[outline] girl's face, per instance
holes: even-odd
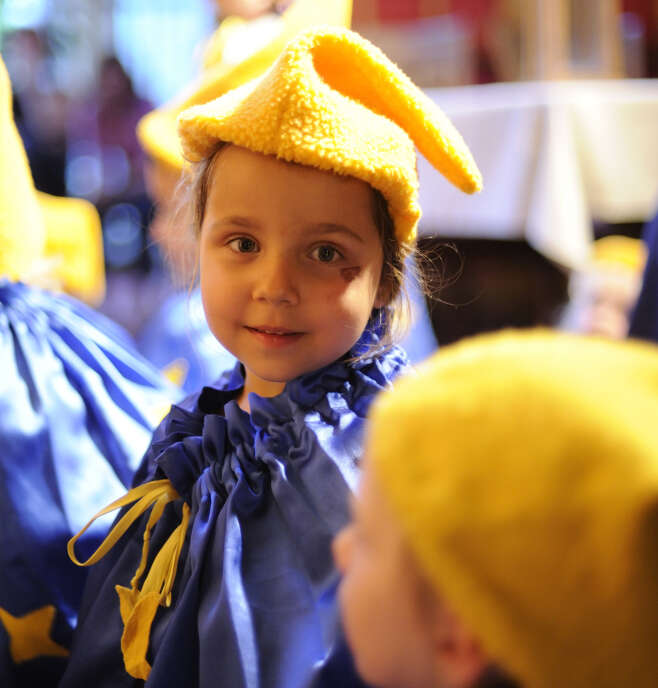
[[[244,364],[246,371],[244,397],[251,391],[267,397],[281,392],[287,381],[331,363],[349,350],[361,336],[373,308],[385,305],[380,284],[383,256],[378,230],[373,219],[372,192],[366,182],[294,164],[230,145],[219,152],[211,179],[200,239],[200,277],[203,302],[209,326],[219,341]]]

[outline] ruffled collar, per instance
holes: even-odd
[[[250,394],[250,414],[240,408],[236,399],[244,384],[244,367],[239,363],[213,385],[205,386],[201,392],[172,407],[158,440],[152,445],[151,454],[157,467],[156,477],[168,477],[187,502],[195,479],[214,461],[222,461],[226,440],[234,447],[241,446],[249,456],[256,436],[281,434],[283,428],[312,415],[324,424],[339,428],[342,416],[353,415],[365,419],[370,404],[378,392],[388,387],[394,378],[409,366],[407,356],[398,346],[371,357],[353,360],[365,347],[378,341],[377,332],[369,328],[348,354],[323,368],[300,376],[288,382],[280,394],[268,398]]]

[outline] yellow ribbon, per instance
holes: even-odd
[[[178,561],[188,527],[190,508],[184,501],[181,521],[156,555],[141,589],[137,586],[146,568],[151,531],[160,518],[167,504],[180,497],[169,480],[165,479],[146,483],[135,488],[97,513],[78,534],[69,540],[67,549],[70,559],[79,566],[88,566],[96,563],[107,554],[133,523],[149,508],[153,506],[144,532],[141,560],[128,588],[119,585],[115,586],[119,599],[121,617],[124,625],[121,641],[121,647],[126,671],[135,678],[144,680],[148,678],[151,668],[146,659],[152,623],[158,607],[171,605],[171,591],[176,576]],[[74,551],[75,544],[97,518],[129,504],[134,504],[114,526],[96,551],[84,562],[78,561]]]

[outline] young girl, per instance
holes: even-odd
[[[102,559],[87,589],[79,631],[63,686],[130,686],[139,678],[154,686],[260,686],[292,688],[325,681],[329,685],[351,685],[347,665],[342,666],[334,597],[337,576],[330,556],[330,539],[346,521],[348,496],[356,481],[364,418],[373,397],[407,366],[404,354],[394,346],[404,259],[412,247],[419,215],[414,143],[459,187],[470,192],[480,188],[479,172],[459,135],[436,107],[375,47],[348,30],[323,28],[299,35],[265,76],[180,115],[179,130],[186,157],[197,164],[194,205],[202,297],[210,329],[240,362],[224,385],[206,388],[173,409],[156,433],[137,487],[107,510],[132,504],[88,564]]]
[[[150,112],[141,119],[137,128],[138,138],[148,158],[145,168],[145,182],[156,208],[148,231],[165,255],[175,277],[188,280],[191,254],[195,248],[195,237],[179,232],[182,212],[189,209],[178,198],[179,179],[185,163],[181,153],[176,124],[178,114],[190,106],[205,103],[262,74],[270,67],[292,38],[306,28],[321,24],[349,26],[352,0],[296,0],[284,13],[277,14],[272,3],[235,2],[221,3],[224,14],[228,14],[209,41],[204,54],[204,68],[199,77],[170,102]],[[155,312],[142,329],[138,337],[138,345],[146,357],[160,368],[177,369],[185,376],[181,386],[188,393],[194,392],[207,383],[214,382],[222,373],[235,365],[235,358],[221,346],[209,329],[204,315],[200,292],[197,288],[190,292],[186,289],[174,294]],[[235,10],[240,16],[230,15]],[[252,17],[248,21],[242,14]]]

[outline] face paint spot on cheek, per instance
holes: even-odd
[[[341,275],[345,282],[349,283],[355,279],[361,271],[361,267],[357,266],[353,267],[341,269]]]

